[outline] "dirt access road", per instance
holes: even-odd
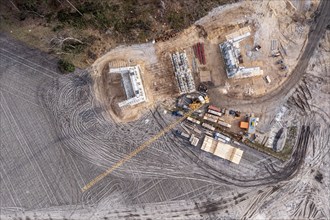
[[[310,30],[308,37],[308,41],[306,45],[305,49],[300,58],[295,68],[292,73],[287,80],[282,86],[264,96],[251,98],[247,97],[243,99],[229,97],[218,92],[210,92],[211,100],[218,100],[221,106],[242,107],[246,106],[253,105],[253,109],[260,109],[264,106],[274,107],[279,106],[275,103],[283,103],[290,95],[294,90],[291,88],[294,88],[305,73],[310,59],[312,56],[317,46],[320,39],[324,34],[329,23],[330,13],[330,1],[326,0],[322,0],[317,11],[314,13],[316,14],[315,19],[312,24]]]

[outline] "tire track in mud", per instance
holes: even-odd
[[[186,143],[180,140],[181,147],[177,141],[173,142],[177,145],[177,149],[181,149],[181,152],[185,154],[185,158],[190,158],[191,163],[195,164],[201,169],[199,173],[195,173],[205,178],[207,173],[208,174],[207,178],[213,179],[215,181],[220,181],[221,183],[230,184],[237,186],[245,187],[250,186],[259,186],[277,183],[284,180],[288,180],[288,178],[293,178],[295,174],[298,170],[302,163],[306,154],[310,132],[310,128],[308,127],[302,126],[298,140],[296,143],[296,148],[290,161],[283,167],[279,170],[274,169],[273,164],[269,165],[265,164],[266,171],[268,171],[267,176],[263,178],[256,178],[250,179],[244,178],[242,179],[234,178],[229,174],[215,168],[201,161],[198,156],[191,151],[183,150],[188,148],[183,145],[189,145]],[[165,121],[158,112],[161,120]]]

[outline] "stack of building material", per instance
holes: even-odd
[[[219,157],[230,161],[236,164],[239,164],[241,159],[243,155],[243,151],[238,148],[236,148],[226,143],[221,142],[216,140],[211,137],[206,135],[202,144],[201,150],[205,151],[214,154],[214,155]]]
[[[177,52],[172,54],[171,59],[175,74],[178,83],[179,89],[181,94],[190,93],[196,91],[194,80],[190,69],[189,68],[186,53],[184,52],[178,53],[180,52]]]
[[[193,133],[190,137],[189,142],[190,140],[191,145],[196,146],[197,146],[199,142],[199,138],[195,137],[195,136]]]
[[[205,65],[206,63],[205,54],[204,47],[204,43],[200,43],[200,42],[196,44],[193,47],[194,52],[195,56],[199,60],[200,64],[201,64]]]

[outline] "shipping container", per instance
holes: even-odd
[[[228,142],[230,142],[231,139],[228,137],[220,133],[216,132],[215,135],[215,137],[220,138]]]
[[[187,117],[187,120],[191,122],[199,125],[201,122],[200,121],[195,119],[191,117]]]
[[[219,141],[223,143],[227,143],[227,141],[221,138],[217,137],[215,137],[215,140]]]
[[[181,133],[180,135],[185,138],[189,139],[190,135],[186,133],[182,132]]]
[[[200,131],[202,130],[200,130],[196,128],[195,127],[193,131],[199,134],[203,133]]]
[[[211,124],[203,123],[202,126],[203,127],[211,131],[214,131],[215,129],[216,128],[210,125]]]
[[[217,123],[217,120],[206,116],[204,116],[203,119],[209,121],[210,122]]]
[[[213,119],[218,120],[219,117],[208,113],[205,113],[205,117],[206,116]]]
[[[208,109],[213,110],[219,112],[221,112],[221,109],[216,107],[217,106],[211,105],[210,105],[209,104]]]
[[[214,115],[217,116],[221,117],[222,115],[222,113],[215,111],[211,109],[209,109],[208,112],[209,113]]]
[[[230,128],[231,128],[231,124],[221,121],[218,121],[218,124],[225,127]]]
[[[213,135],[211,131],[206,130],[205,133],[207,135],[212,136]]]

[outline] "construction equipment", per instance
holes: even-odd
[[[207,103],[207,105],[210,101],[208,96],[207,95],[203,98],[205,99],[205,103]]]
[[[198,90],[200,92],[207,93],[208,89],[206,85],[202,83],[202,84],[199,85]]]
[[[145,141],[145,142],[130,153],[125,156],[120,160],[112,166],[107,169],[106,170],[106,171],[96,177],[84,186],[81,190],[84,192],[88,190],[103,179],[132,158],[142,151],[148,147],[153,143],[163,136],[168,132],[174,128],[188,117],[195,111],[196,111],[204,105],[200,104],[199,103],[199,107],[196,109],[186,113],[183,117],[180,118],[173,123],[166,127],[158,133],[149,139]]]
[[[198,109],[201,104],[200,102],[196,101],[192,102],[194,103],[189,104],[189,108],[192,110],[194,110]]]
[[[181,111],[174,111],[173,110],[172,115],[176,116],[180,116],[180,117],[184,116],[184,113]]]
[[[201,95],[196,98],[194,98],[192,103],[190,105],[189,103],[189,108],[193,110],[194,110],[198,108],[200,107],[198,106],[205,104],[205,103],[209,103],[210,101],[209,97],[206,95]]]

